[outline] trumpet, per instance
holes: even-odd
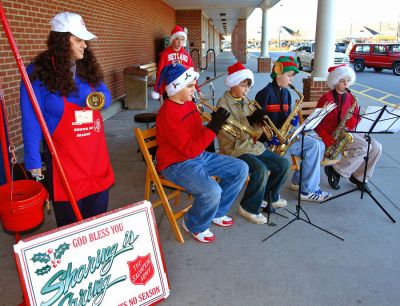
[[[89,109],[94,110],[100,110],[104,107],[105,101],[105,97],[103,93],[101,92],[91,92],[86,98],[86,104]]]
[[[235,120],[228,118],[226,122],[221,128],[236,138],[241,138],[243,133],[248,133],[255,142],[260,137],[263,132],[262,130],[256,130],[249,127]],[[201,113],[202,117],[206,119],[207,121],[211,121],[212,117],[210,113],[209,113],[204,110],[204,106],[213,111],[217,111],[217,108],[205,102],[205,100],[198,99],[197,95],[193,98],[195,99],[197,110]]]

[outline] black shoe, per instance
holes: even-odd
[[[369,187],[367,183],[364,183],[364,184],[356,179],[352,174],[349,179],[350,182],[356,185],[358,189],[363,190],[369,193],[373,193],[372,192]]]
[[[332,166],[325,166],[324,170],[326,175],[327,175],[329,186],[330,184],[331,188],[336,190],[340,189],[339,180],[340,182],[340,175],[336,172]]]

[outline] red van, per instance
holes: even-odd
[[[357,72],[362,72],[366,68],[373,68],[376,72],[380,72],[384,69],[391,69],[395,75],[400,76],[400,44],[393,44],[371,43],[363,43],[359,44],[355,44],[352,48],[349,55],[350,61],[354,66],[354,70]]]

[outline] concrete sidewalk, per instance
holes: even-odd
[[[280,212],[290,218],[288,219],[273,215],[272,220],[278,226],[256,225],[248,222],[237,214],[238,200],[230,211],[236,222],[233,228],[226,229],[212,226],[212,230],[218,237],[212,245],[204,245],[195,241],[188,235],[184,233],[185,243],[181,244],[176,241],[168,221],[161,207],[155,210],[171,288],[171,296],[162,304],[167,305],[330,305],[398,305],[400,297],[398,281],[400,273],[400,229],[398,223],[393,224],[367,194],[361,201],[358,191],[324,204],[311,204],[303,202],[302,207],[313,223],[345,239],[342,241],[300,220],[296,221],[266,241],[261,241],[293,218],[285,209]],[[111,191],[110,209],[114,209],[143,199],[146,166],[137,152],[138,146],[133,133],[133,127],[145,128],[145,124],[136,124],[132,117],[141,111],[124,110],[105,121],[108,145],[117,182]],[[383,145],[384,151],[373,178],[370,183],[373,194],[396,220],[400,220],[400,198],[397,181],[400,176],[400,134],[375,136]],[[3,232],[0,236],[0,305],[15,305],[21,301],[21,292],[12,252],[13,236]],[[227,67],[235,62],[230,52],[224,52],[217,58],[217,74],[224,73]],[[249,95],[250,99],[271,80],[269,75],[255,73],[255,85]],[[288,179],[281,195],[289,201],[288,209],[294,212],[297,194],[288,189]],[[50,215],[40,228],[26,236],[40,233],[55,227],[54,216]],[[214,81],[216,100],[226,91],[223,77]],[[293,83],[302,92],[302,78],[307,76],[300,72]],[[159,103],[150,99],[147,111],[158,111]],[[343,178],[340,193],[354,187]],[[246,66],[256,72],[257,63],[251,56]],[[325,175],[321,173],[321,188],[330,190]],[[375,101],[358,97],[362,105],[377,105]],[[212,69],[201,74],[200,83],[208,76],[213,76]],[[207,95],[206,86],[202,91]]]

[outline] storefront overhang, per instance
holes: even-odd
[[[270,8],[277,4],[281,0],[251,0],[243,1],[221,0],[162,0],[176,10],[202,10],[205,15],[210,19],[211,19],[215,27],[223,34],[227,35],[231,34],[239,19],[247,19],[256,7],[265,8]]]

